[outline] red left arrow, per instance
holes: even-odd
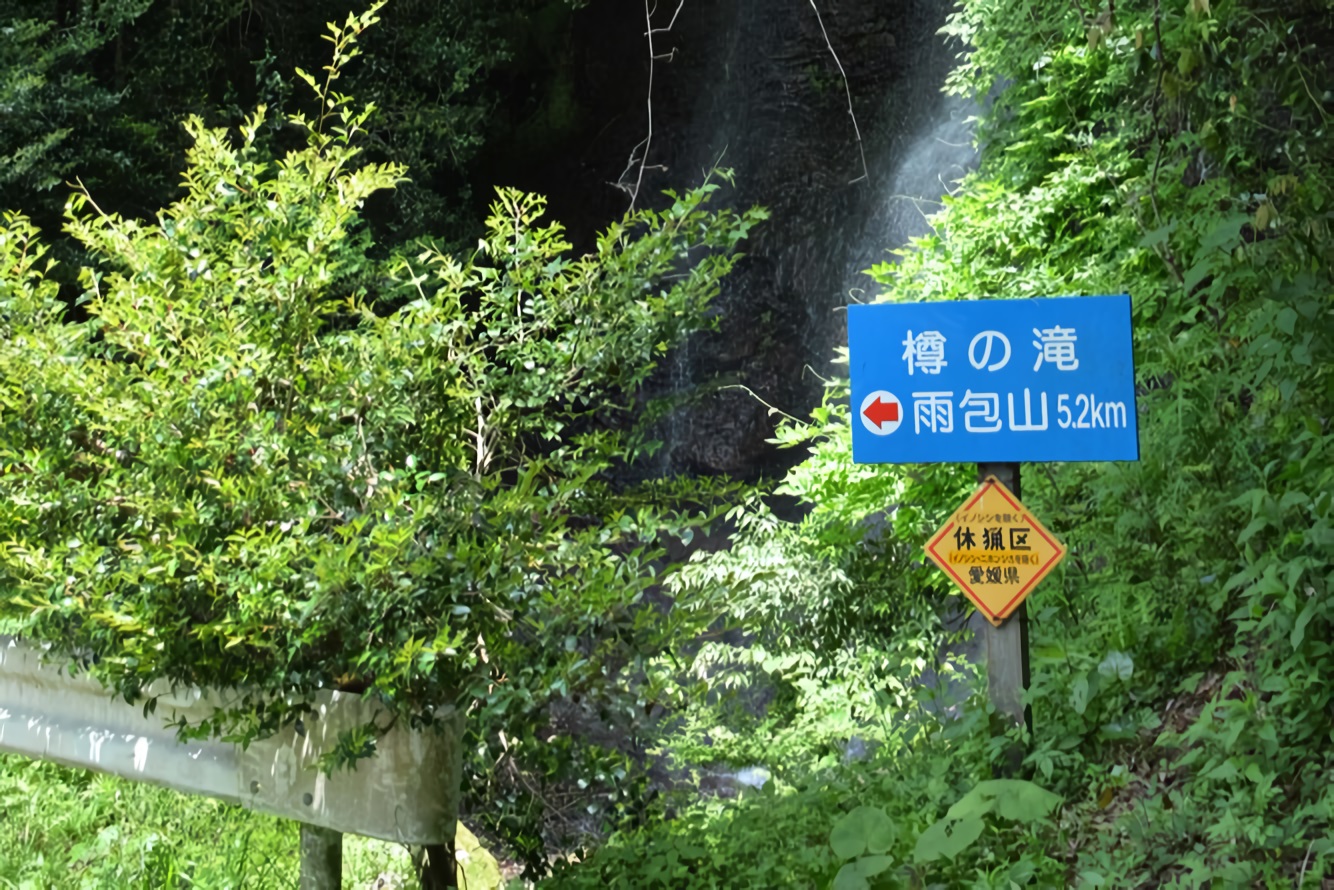
[[[897,422],[899,418],[899,404],[895,402],[887,402],[877,396],[875,401],[865,407],[863,412],[866,418],[878,426],[888,422]]]

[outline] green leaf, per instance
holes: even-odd
[[[1061,797],[1029,781],[1013,779],[984,780],[969,793],[994,798],[996,805],[995,812],[1003,818],[1019,822],[1032,822],[1047,816],[1062,802]]]
[[[1305,604],[1296,619],[1290,636],[1290,640],[1293,650],[1300,648],[1304,639],[1307,626],[1317,612],[1317,598],[1308,598]]]
[[[893,857],[885,855],[869,855],[864,856],[852,863],[863,877],[869,878],[882,873],[892,867],[896,861]]]
[[[1183,276],[1183,287],[1187,293],[1193,292],[1196,286],[1215,272],[1212,259],[1206,257],[1194,263]]]
[[[1099,663],[1098,670],[1103,677],[1120,679],[1123,683],[1130,680],[1134,670],[1133,660],[1127,653],[1113,650]]]
[[[1235,763],[1230,758],[1220,763],[1203,774],[1202,778],[1213,781],[1226,782],[1238,777],[1240,773]]]
[[[1178,223],[1174,220],[1167,224],[1147,232],[1139,241],[1139,246],[1151,248],[1167,242],[1170,235],[1174,232],[1177,227]]]
[[[1081,716],[1085,714],[1090,698],[1090,686],[1088,677],[1081,675],[1073,681],[1071,689],[1071,706],[1075,713]]]
[[[1251,221],[1250,215],[1243,213],[1234,213],[1223,217],[1200,242],[1200,253],[1215,250],[1229,250],[1239,241],[1241,229]]]
[[[978,818],[994,811],[996,804],[995,796],[990,793],[979,784],[947,810],[946,818],[950,820],[960,820],[972,818]]]
[[[892,848],[897,836],[897,831],[893,823],[881,808],[861,805],[846,814],[835,823],[830,833],[829,843],[838,858],[846,860],[860,856],[865,852],[882,853]]]
[[[832,890],[868,890],[870,885],[865,876],[862,875],[857,867],[856,861],[845,863],[839,870],[832,884]]]
[[[952,860],[974,843],[981,835],[984,827],[983,820],[977,817],[957,821],[942,819],[927,828],[919,837],[915,845],[913,857],[915,862],[920,863],[928,862],[944,857]]]
[[[890,868],[896,863],[892,857],[881,855],[864,856],[844,864],[836,875],[833,887],[861,890],[870,886],[868,879],[882,873]]]

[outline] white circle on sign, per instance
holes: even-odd
[[[889,391],[878,390],[867,395],[861,404],[859,415],[864,426],[872,434],[883,436],[891,434],[899,428],[903,418],[903,407],[899,399]]]

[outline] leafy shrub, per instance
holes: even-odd
[[[639,664],[664,646],[695,613],[649,606],[643,597],[662,573],[662,542],[710,520],[710,490],[664,481],[629,490],[609,471],[653,451],[634,417],[645,410],[635,393],[664,353],[706,322],[705,310],[760,212],[708,211],[714,183],[675,196],[663,211],[639,210],[606,230],[589,256],[571,257],[559,224],[544,224],[542,198],[500,188],[477,253],[460,259],[431,251],[386,267],[370,263],[358,212],[368,197],[401,181],[402,167],[361,162],[356,142],[372,112],[333,89],[344,67],[357,55],[356,37],[375,20],[375,8],[330,30],[335,59],[318,78],[300,71],[322,111],[286,122],[305,134],[305,146],[273,159],[258,146],[262,108],[233,136],[193,120],[184,195],[150,222],[103,213],[86,191],[70,199],[67,228],[98,263],[82,270],[84,321],[65,318],[32,224],[11,213],[0,238],[0,622],[29,639],[50,643],[132,702],[154,710],[157,682],[234,690],[230,704],[180,733],[249,742],[301,717],[313,692],[332,686],[373,695],[413,727],[430,728],[440,707],[473,709],[484,758],[542,734],[541,710],[554,696],[641,697]],[[372,753],[378,726],[346,736],[330,768]]]

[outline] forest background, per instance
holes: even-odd
[[[884,300],[1130,293],[1134,301],[1142,460],[1132,464],[1031,467],[1023,498],[1071,551],[1031,603],[1034,714],[1024,781],[992,782],[1008,732],[980,696],[942,701],[961,607],[941,575],[920,560],[921,543],[973,483],[971,467],[871,468],[850,463],[846,380],[833,377],[807,419],[779,417],[773,438],[793,455],[781,480],[645,479],[625,466],[654,452],[655,419],[674,405],[639,393],[655,362],[710,321],[708,306],[762,212],[708,210],[716,186],[664,198],[609,189],[589,196],[569,237],[539,224],[542,202],[491,186],[527,185],[524,158],[566,146],[578,122],[564,38],[596,3],[392,3],[375,27],[348,4],[6,2],[0,50],[0,202],[9,210],[2,244],[5,626],[119,657],[139,644],[112,619],[185,623],[151,597],[104,613],[49,595],[52,578],[98,565],[66,545],[90,515],[41,513],[35,491],[158,484],[183,455],[128,461],[80,430],[69,400],[33,401],[33,392],[73,392],[68,374],[25,380],[37,348],[94,358],[108,341],[150,370],[161,353],[91,336],[90,319],[169,328],[168,313],[132,316],[145,274],[173,282],[201,326],[242,272],[277,296],[315,231],[329,248],[278,316],[255,299],[255,318],[333,350],[306,453],[341,468],[364,452],[387,453],[384,484],[323,491],[340,509],[365,514],[408,503],[412,522],[346,526],[378,574],[340,563],[339,583],[382,598],[293,621],[292,643],[321,653],[297,679],[256,655],[272,614],[220,615],[218,637],[259,658],[197,661],[198,675],[299,690],[352,669],[415,713],[443,689],[463,690],[474,705],[464,817],[511,858],[558,886],[1321,886],[1334,873],[1330,599],[1334,468],[1330,448],[1334,12],[1319,0],[1270,7],[1242,0],[1108,4],[965,0],[944,29],[962,52],[947,89],[988,100],[976,132],[982,159],[930,220],[931,231],[870,271]],[[260,817],[61,769],[4,761],[0,879],[13,886],[290,885],[295,831]],[[474,349],[466,381],[429,397],[398,373],[423,359],[383,344],[435,325],[502,343]],[[328,630],[383,622],[383,590],[412,575],[428,578],[404,602],[397,645],[349,666]],[[396,435],[359,445],[316,419],[371,416],[344,392],[369,363],[378,371],[363,386],[394,407],[376,421]],[[218,527],[251,523],[225,498],[179,527],[199,551]],[[518,294],[552,295],[536,346],[504,314]],[[494,397],[498,435],[488,447],[451,404]],[[537,410],[562,391],[520,370],[579,367],[559,419]],[[745,766],[760,785],[716,798],[691,789]],[[268,200],[295,210],[265,231],[275,255],[246,255]],[[106,677],[131,695],[152,670],[107,657]],[[270,567],[291,558],[276,535],[234,544]],[[681,544],[722,527],[729,546],[675,563]],[[468,572],[513,597],[482,616]],[[402,549],[422,539],[460,542],[444,564]],[[485,635],[497,657],[460,657],[462,628]],[[396,867],[368,852],[348,865],[364,881]],[[123,510],[85,539],[122,540]],[[206,449],[198,472],[219,475],[225,452]],[[271,726],[234,714],[227,730],[262,733]],[[221,210],[217,184],[253,183]],[[317,75],[334,50],[337,90]]]

